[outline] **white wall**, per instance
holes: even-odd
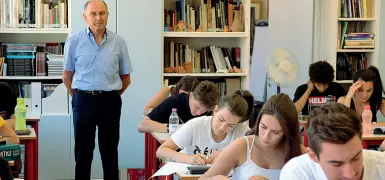
[[[379,23],[379,34],[377,35],[379,39],[379,41],[377,45],[379,49],[378,58],[378,67],[381,75],[381,79],[384,86],[385,84],[385,41],[385,28],[383,23],[381,23],[383,19],[384,21],[385,19],[385,2],[380,2],[380,11],[379,16],[377,20]],[[379,112],[377,115],[378,121],[385,121],[385,117]]]
[[[291,88],[282,88],[280,92],[288,94],[292,98],[294,97],[294,93],[297,86],[307,82],[308,78],[308,70],[309,64],[313,62],[312,58],[313,44],[313,1],[307,0],[297,0],[293,1],[270,1],[269,10],[269,29],[270,27],[269,36],[270,41],[269,44],[269,49],[278,48],[286,48],[292,51],[297,56],[300,66],[300,72],[296,82]],[[274,88],[269,91],[277,91]]]
[[[147,102],[161,87],[162,83],[160,75],[163,70],[161,66],[162,54],[162,22],[163,12],[161,0],[148,0],[144,1],[130,0],[118,0],[117,32],[127,41],[128,48],[130,55],[134,71],[131,75],[132,82],[130,86],[123,95],[123,102],[121,124],[121,139],[119,149],[119,164],[123,166],[136,167],[144,168],[144,134],[137,133],[137,127],[142,118],[143,108]]]

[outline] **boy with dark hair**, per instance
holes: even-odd
[[[310,65],[309,70],[309,76],[310,78],[308,82],[298,87],[295,92],[293,101],[295,104],[298,113],[302,113],[302,115],[308,115],[311,110],[329,101],[336,102],[339,97],[346,95],[346,91],[344,89],[339,83],[333,82],[334,78],[334,70],[332,66],[328,62],[324,61],[319,61]]]
[[[280,180],[311,180],[315,179],[320,180],[350,179],[359,180],[385,179],[385,153],[376,151],[362,149],[362,133],[361,120],[353,110],[339,103],[332,103],[320,107],[311,112],[309,116],[309,124],[307,131],[309,138],[309,147],[307,147],[307,153],[292,159],[283,167],[280,176]]]
[[[177,113],[182,122],[179,123],[184,123],[195,117],[206,115],[208,111],[211,111],[217,104],[219,100],[219,91],[217,87],[213,82],[207,81],[203,81],[198,84],[194,91],[188,94],[183,93],[171,96],[166,99],[149,113],[141,122],[138,127],[138,131],[143,133],[148,132],[167,132],[169,119],[173,108],[177,108]]]

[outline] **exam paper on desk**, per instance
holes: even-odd
[[[191,166],[195,166],[197,165],[193,165],[184,163],[170,162],[168,162],[158,170],[155,174],[150,177],[153,178],[151,177],[162,176],[167,176],[173,174],[177,172],[188,172],[188,171],[187,167]]]

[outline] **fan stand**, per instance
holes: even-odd
[[[287,73],[289,72],[291,68],[291,64],[288,60],[284,59],[279,65],[279,67],[283,72]],[[281,92],[280,86],[281,85],[277,84],[277,94],[280,94]]]

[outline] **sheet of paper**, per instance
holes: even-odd
[[[186,170],[188,166],[192,166],[189,164],[184,163],[168,162],[157,171],[152,177],[161,176],[167,176],[175,173],[178,172]]]

